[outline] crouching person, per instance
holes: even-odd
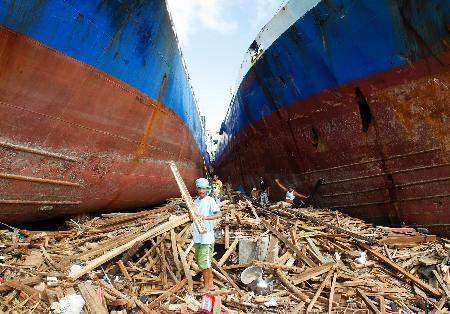
[[[213,198],[207,195],[210,187],[208,180],[204,178],[200,178],[195,181],[198,196],[194,202],[196,206],[198,216],[203,219],[206,229],[206,233],[201,234],[193,222],[192,226],[192,230],[195,252],[196,262],[202,272],[204,283],[204,288],[199,292],[205,293],[213,290],[213,275],[211,266],[211,262],[213,257],[215,239],[214,232],[215,220],[222,217],[219,207]]]

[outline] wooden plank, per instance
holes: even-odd
[[[279,241],[277,237],[273,235],[271,236],[270,237],[270,242],[269,240],[267,259],[266,257],[267,262],[272,263],[276,262],[276,261],[278,258],[279,245]]]
[[[323,265],[308,269],[302,273],[299,274],[293,277],[293,282],[296,286],[297,285],[310,279],[317,276],[322,275],[322,274],[327,272],[333,267],[334,263],[329,263]]]
[[[438,302],[436,305],[433,304],[435,308],[429,313],[432,314],[440,314],[442,313],[441,310],[446,303],[447,303],[448,299],[446,296],[443,296]]]
[[[259,261],[252,261],[250,262],[233,265],[227,266],[223,266],[223,268],[227,270],[234,269],[245,268],[254,265],[256,265],[263,268],[272,269],[278,269],[287,270],[299,273],[303,271],[303,269],[298,267],[276,263],[263,262]]]
[[[71,274],[67,277],[72,280],[75,280],[92,270],[96,268],[129,249],[136,243],[142,241],[147,241],[147,240],[170,230],[186,223],[190,220],[187,214],[179,216],[175,219],[159,225],[146,232],[138,237],[119,247],[93,260],[80,270]]]
[[[229,213],[226,213],[225,216],[225,228],[224,232],[225,244],[225,249],[229,249],[230,245],[230,239],[229,224],[230,220],[229,215],[230,217]]]
[[[316,258],[321,264],[325,263],[325,260],[323,256],[318,247],[317,247],[312,239],[308,237],[304,238],[307,242],[310,249],[310,251]]]
[[[148,307],[150,310],[160,305],[160,303],[168,298],[174,294],[185,286],[187,282],[187,280],[185,277],[183,280],[179,282],[174,286],[165,292],[157,298],[147,305],[147,309]]]
[[[414,233],[417,231],[413,228],[405,227],[396,228],[388,227],[381,227],[382,230],[387,232],[400,233]]]
[[[227,280],[236,290],[241,297],[242,297],[245,295],[244,293],[224,269],[219,265],[217,261],[213,258],[212,261],[213,266],[217,267],[216,268]]]
[[[138,298],[134,298],[134,301],[135,303],[144,314],[159,314],[159,312],[151,310],[148,306],[141,302]]]
[[[336,286],[337,272],[334,272],[331,286],[330,291],[329,301],[328,306],[328,314],[332,314],[332,309],[334,296],[335,286]]]
[[[191,218],[196,226],[199,233],[203,234],[207,232],[205,225],[202,219],[199,218],[197,214],[197,210],[193,200],[182,178],[174,161],[169,161],[169,165],[173,174],[175,178],[183,199],[186,204]]]
[[[125,278],[127,280],[131,282],[132,280],[132,279],[129,274],[125,266],[122,261],[123,260],[119,260],[117,263],[118,266],[121,272]]]
[[[376,251],[366,244],[358,241],[358,245],[362,248],[366,250],[374,256],[392,268],[396,270],[395,274],[399,273],[406,277],[413,282],[418,286],[432,295],[438,297],[442,295],[439,291],[435,289],[417,277],[401,267],[395,263],[390,261],[388,258]]]
[[[266,228],[268,230],[273,233],[276,237],[291,249],[297,256],[299,258],[308,265],[308,266],[313,267],[317,266],[311,259],[304,254],[290,241],[279,231],[272,226],[271,224],[264,220],[260,220]]]
[[[40,299],[41,298],[40,293],[39,291],[26,285],[21,282],[13,280],[7,280],[2,284],[19,291],[23,292],[33,300],[36,301]]]
[[[310,301],[309,297],[305,295],[302,291],[293,284],[292,283],[282,270],[278,269],[275,272],[278,277],[285,287],[295,296],[301,300],[305,302],[310,302]]]
[[[446,284],[444,282],[442,278],[436,270],[434,270],[432,271],[438,282],[445,293],[445,294],[449,300],[450,298],[450,293],[448,289]]]
[[[172,250],[173,258],[177,269],[175,273],[177,277],[178,281],[181,277],[180,276],[180,272],[182,268],[178,252],[178,249],[177,244],[175,231],[173,229],[171,230],[170,231],[171,244]]]
[[[99,299],[96,292],[95,288],[89,283],[85,282],[83,283],[78,284],[78,288],[86,303],[85,305],[91,313],[102,314],[108,314],[109,312]]]
[[[231,254],[233,253],[237,246],[239,241],[239,238],[236,238],[231,245],[230,244],[227,250],[222,257],[218,262],[218,265],[223,266],[223,265]]]
[[[31,251],[31,253],[30,254],[26,256],[25,260],[22,264],[22,265],[27,266],[32,266],[38,268],[41,266],[44,261],[44,258],[41,252],[35,251]]]
[[[193,292],[193,281],[191,273],[187,260],[186,256],[180,245],[178,243],[177,248],[179,252],[181,262],[185,276],[187,280],[188,290],[189,294]]]
[[[42,277],[40,276],[34,276],[36,277],[32,277],[22,278],[21,277],[20,282],[22,285],[31,286],[37,285],[43,281]],[[0,284],[0,293],[3,293],[11,291],[16,288],[12,286],[7,285],[8,279],[4,284]]]
[[[333,266],[329,271],[326,276],[324,280],[323,280],[318,288],[315,293],[313,297],[313,298],[308,306],[306,311],[307,313],[311,311],[314,305],[321,293],[323,289],[330,279],[332,275],[335,271],[335,266]]]
[[[385,251],[387,256],[391,262],[395,262],[394,261],[390,253],[389,249],[386,244],[383,244],[383,247]]]
[[[424,243],[433,242],[437,240],[437,239],[436,235],[416,235],[412,236],[389,236],[378,241],[381,243],[391,246],[415,246],[415,245]]]
[[[357,292],[360,296],[366,305],[373,313],[377,314],[381,314],[381,313],[378,309],[361,289],[357,288],[356,290]]]
[[[380,298],[380,310],[381,314],[385,314],[386,313],[385,308],[385,300],[384,296],[381,295],[379,298]]]

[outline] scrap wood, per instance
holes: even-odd
[[[438,282],[441,287],[445,293],[446,297],[450,299],[450,293],[448,289],[447,284],[445,284],[442,278],[436,270],[434,270],[432,271]]]
[[[276,229],[268,222],[264,220],[261,220],[262,224],[266,227],[266,229],[273,233],[276,237],[289,247],[297,256],[299,258],[307,264],[308,266],[313,267],[317,266],[311,259],[304,254],[290,241],[280,232]]]
[[[196,207],[190,194],[182,178],[174,161],[169,161],[170,168],[175,178],[183,199],[187,206],[190,218],[192,219],[199,233],[203,234],[207,231],[203,220],[198,217]]]
[[[278,209],[276,204],[273,211],[259,208],[255,209],[260,220],[255,219],[251,209],[246,202],[224,202],[221,211],[230,213],[231,217],[227,223],[224,219],[215,225],[223,231],[229,226],[230,250],[216,257],[221,268],[213,266],[214,282],[217,288],[214,294],[223,297],[224,313],[290,313],[300,303],[298,310],[315,299],[313,311],[324,313],[329,312],[330,304],[332,313],[339,313],[360,311],[364,301],[355,289],[360,288],[366,296],[370,297],[381,313],[383,299],[388,298],[386,310],[393,301],[401,308],[409,308],[415,313],[425,306],[417,303],[419,292],[414,281],[396,279],[400,273],[357,244],[352,237],[312,221],[303,220],[292,214],[298,211],[327,224],[337,225],[336,212],[325,209]],[[180,199],[173,199],[165,211],[156,210],[133,214],[119,213],[104,215],[76,224],[67,224],[67,237],[52,236],[52,231],[34,232],[35,240],[16,238],[17,250],[12,249],[13,231],[0,231],[0,273],[7,280],[15,280],[31,287],[37,284],[39,289],[44,288],[43,276],[54,276],[58,278],[57,286],[46,286],[41,299],[35,301],[25,292],[0,284],[0,305],[0,310],[15,308],[18,313],[29,313],[38,303],[35,313],[47,302],[57,301],[70,293],[80,293],[78,286],[89,277],[93,286],[102,287],[102,297],[98,299],[108,311],[129,312],[134,308],[142,313],[146,310],[166,313],[174,310],[195,312],[198,307],[186,301],[187,295],[201,287],[201,282],[189,276],[198,271],[192,250],[191,223],[188,216],[186,222],[172,229],[166,228],[154,236],[135,244],[130,248],[106,261],[101,266],[71,283],[61,271],[56,271],[40,249],[42,245],[54,263],[63,266],[62,261],[80,261],[99,258],[118,248],[160,225],[167,223],[170,216],[183,213],[179,206]],[[388,250],[396,264],[408,271],[417,273],[419,267],[444,263],[447,255],[446,241],[437,238],[435,242],[419,243],[410,248],[400,247]],[[270,241],[258,249],[267,250],[264,261],[252,261],[235,265],[227,258],[239,244],[237,238],[246,237],[257,239],[270,234]],[[264,268],[264,278],[273,273],[274,291],[266,297],[254,296],[239,280],[241,271],[252,264]],[[368,235],[377,240],[391,237],[393,233],[339,213],[339,226],[360,235]],[[183,287],[161,302],[152,310],[143,301],[150,304],[177,284],[177,278],[187,281]],[[292,245],[316,263],[320,252],[322,261],[319,266],[312,267],[302,261],[292,249]],[[287,241],[282,241],[262,224],[258,225],[261,220],[278,222],[276,229]],[[376,263],[375,267],[358,264],[355,260],[363,250],[367,251],[370,264]],[[45,261],[38,266],[20,266],[31,254]],[[120,259],[132,281],[127,280],[120,271],[112,277]],[[321,288],[323,281],[334,262],[339,260],[339,267]],[[427,310],[442,308],[446,301],[434,302],[430,297]],[[383,254],[386,246],[375,242],[371,248]],[[261,302],[273,299],[277,301],[277,307],[268,308]],[[201,296],[190,295],[198,303]],[[180,262],[178,267],[174,257],[177,253]],[[234,217],[237,212],[240,218],[240,224]],[[216,242],[222,244],[224,239],[219,237]],[[34,279],[37,274],[41,280]]]
[[[431,314],[437,314],[441,313],[441,310],[443,307],[447,302],[449,300],[447,296],[443,296],[437,303],[436,305],[433,304],[434,308],[435,307],[430,313]]]
[[[408,227],[392,228],[394,227],[380,227],[383,231],[387,232],[398,233],[416,233],[416,229]]]
[[[330,291],[328,307],[328,314],[332,314],[332,309],[334,296],[335,288],[337,277],[337,272],[334,272],[331,286]]]
[[[175,263],[176,267],[176,276],[179,281],[180,278],[181,264],[179,255],[178,250],[177,244],[175,231],[172,229],[170,230],[170,234],[172,253],[173,259]]]
[[[171,220],[152,229],[131,241],[101,256],[95,259],[89,263],[82,269],[76,272],[69,274],[68,279],[75,280],[80,277],[120,254],[131,248],[134,244],[141,241],[145,241],[151,238],[170,230],[171,229],[181,225],[189,221],[188,214],[179,216],[175,219]]]
[[[278,269],[289,270],[297,273],[302,271],[302,268],[286,265],[275,263],[264,262],[258,261],[250,261],[252,262],[248,262],[234,265],[224,266],[223,265],[223,269],[229,270],[234,269],[244,268],[255,265],[262,267],[260,268],[274,269]]]
[[[326,264],[307,269],[304,272],[294,276],[292,280],[295,285],[297,285],[310,279],[314,277],[316,277],[323,274],[327,272],[333,267],[334,263],[329,263],[327,264]]]
[[[239,242],[239,238],[236,238],[233,242],[227,249],[227,250],[223,255],[220,260],[219,259],[218,265],[223,266],[223,265],[229,257],[235,250]],[[226,243],[225,246],[226,248]]]
[[[102,314],[108,314],[108,311],[104,305],[101,300],[100,300],[95,288],[89,283],[89,282],[79,283],[78,288],[86,303],[86,306],[91,313]]]
[[[188,292],[191,293],[193,292],[193,288],[194,286],[192,277],[190,269],[188,265],[186,255],[185,255],[183,250],[179,244],[178,243],[177,247],[180,256],[181,262],[185,276],[187,281],[188,287]]]
[[[390,246],[414,246],[418,244],[432,242],[436,241],[437,239],[436,235],[405,235],[401,236],[388,236],[378,241],[381,243]]]
[[[292,283],[282,270],[278,269],[274,271],[278,277],[285,287],[297,297],[304,302],[310,302],[310,299],[298,288]]]
[[[144,314],[159,314],[159,312],[155,311],[154,311],[148,307],[148,306],[143,303],[137,298],[135,298],[134,301],[137,306],[141,309]]]
[[[316,291],[313,298],[307,308],[306,312],[307,312],[311,311],[314,305],[321,293],[323,289],[330,279],[332,275],[335,271],[335,266],[334,264],[327,274],[325,278],[320,285]],[[331,301],[330,301],[331,303],[333,302]]]
[[[371,311],[376,314],[381,314],[381,313],[378,309],[367,296],[361,289],[357,288],[356,290],[357,292],[360,296],[364,302]]]
[[[41,245],[40,248],[42,252],[43,255],[49,264],[56,270],[62,270],[62,267],[57,263],[53,260],[44,247],[44,246]]]
[[[226,271],[219,265],[218,264],[217,262],[213,257],[212,262],[213,266],[220,272],[233,287],[238,293],[242,298],[244,295],[244,293]]]
[[[184,287],[184,286],[187,282],[187,279],[185,278],[174,286],[165,292],[146,306],[150,309],[152,309],[160,305],[160,303],[175,293],[179,290]]]
[[[34,300],[38,300],[42,297],[39,291],[26,285],[21,282],[13,280],[9,280],[2,283],[5,285],[9,287],[17,290],[24,293]]]
[[[125,266],[122,261],[123,260],[119,260],[118,262],[117,260],[117,264],[121,272],[125,278],[126,279],[130,281],[132,281],[132,279],[129,274]]]
[[[36,276],[32,277],[20,278],[20,284],[27,286],[33,286],[37,285],[43,281],[43,280],[42,276]],[[7,283],[12,281],[7,280],[7,281],[4,282],[4,284],[0,285],[0,293],[3,293],[11,291],[16,288],[13,286],[15,285],[8,285]]]
[[[383,255],[379,253],[367,245],[363,243],[359,242],[358,245],[369,252],[376,257],[382,261],[386,264],[393,268],[398,272],[406,277],[412,281],[417,285],[424,290],[429,292],[431,295],[439,297],[442,295],[441,293],[423,281],[417,277],[391,261]]]

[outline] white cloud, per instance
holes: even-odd
[[[238,26],[237,22],[226,18],[227,9],[230,2],[229,0],[168,0],[168,4],[175,26],[180,41],[185,45],[189,43],[189,35],[197,29],[204,28],[223,33],[230,32],[236,30]]]

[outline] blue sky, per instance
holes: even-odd
[[[282,0],[168,0],[169,9],[173,19],[183,53],[200,110],[206,117],[207,130],[214,132],[219,130],[221,122],[224,118],[233,92],[236,86],[240,66],[246,51],[261,29],[272,17],[286,1]]]

